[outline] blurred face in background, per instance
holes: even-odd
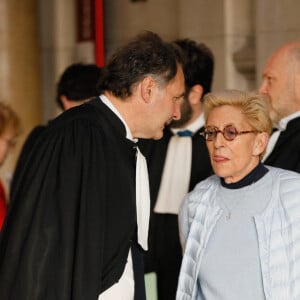
[[[9,153],[13,148],[15,144],[15,135],[13,131],[9,129],[6,129],[0,137],[0,167],[4,163]]]

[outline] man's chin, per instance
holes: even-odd
[[[153,138],[154,140],[158,140],[162,138],[163,136],[163,131],[160,131],[160,132],[156,134]]]

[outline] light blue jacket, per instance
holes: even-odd
[[[271,200],[263,213],[254,217],[258,238],[263,284],[266,300],[300,300],[300,174],[293,172],[267,166],[269,170],[266,176],[272,176]],[[180,231],[184,254],[179,279],[176,300],[202,300],[197,280],[204,251],[213,229],[223,212],[217,201],[218,196],[217,191],[221,180],[214,175],[199,183],[195,188],[186,198],[179,214]]]

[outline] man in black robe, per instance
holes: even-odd
[[[175,40],[175,46],[179,46],[185,57],[184,69],[186,90],[186,95],[181,105],[181,119],[172,121],[170,125],[165,128],[163,138],[157,141],[144,140],[140,142],[141,149],[147,158],[149,170],[152,214],[151,219],[149,246],[149,250],[145,255],[145,268],[146,273],[156,272],[158,295],[158,300],[174,300],[176,292],[182,257],[182,249],[180,244],[178,228],[178,210],[181,203],[188,191],[192,190],[197,183],[209,176],[212,172],[209,156],[204,138],[198,134],[203,130],[204,118],[202,111],[202,97],[211,90],[214,67],[214,59],[211,50],[205,45],[189,39]]]
[[[134,299],[145,299],[143,287],[143,270],[140,263],[143,251],[140,244],[139,233],[146,224],[136,222],[140,212],[136,208],[136,158],[140,156],[135,143],[137,138],[161,138],[164,126],[173,119],[180,118],[179,103],[184,95],[184,78],[179,57],[168,43],[163,42],[155,33],[145,32],[122,47],[114,54],[102,72],[99,86],[100,96],[83,105],[68,110],[52,121],[40,135],[29,154],[24,167],[12,192],[10,209],[0,240],[0,299],[61,300],[79,300],[118,299],[113,296],[102,297],[106,293],[113,290],[123,294],[134,289]],[[124,274],[133,281],[134,285],[120,286]],[[128,263],[131,259],[133,272],[125,273]],[[125,296],[119,299],[133,299]]]

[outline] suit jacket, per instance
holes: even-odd
[[[271,152],[264,163],[267,165],[273,166],[298,172],[300,172],[300,117],[290,120],[285,130],[281,132],[272,152]]]
[[[81,106],[70,109],[51,122],[38,136],[33,145],[15,182],[8,214],[0,239],[0,299],[49,300],[97,300],[100,293],[116,283],[123,273],[131,243],[136,235],[135,172],[136,145],[127,139],[124,125],[114,113],[97,98]]]

